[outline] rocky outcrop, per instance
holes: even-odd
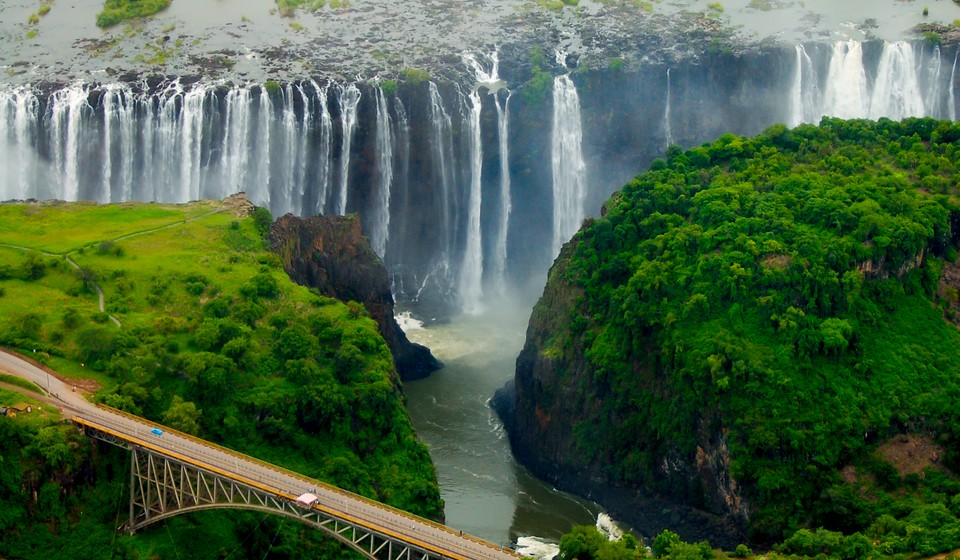
[[[394,318],[394,303],[385,266],[362,234],[360,220],[356,215],[342,216],[318,216],[302,218],[287,214],[276,221],[270,228],[270,241],[274,251],[279,255],[286,271],[295,282],[316,289],[324,295],[345,301],[356,301],[364,304],[371,317],[377,322],[381,334],[390,348],[398,372],[403,380],[423,378],[443,366],[425,346],[410,342]]]

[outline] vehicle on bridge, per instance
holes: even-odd
[[[162,430],[159,428],[153,428],[152,430],[151,428],[151,433],[155,435],[160,436],[163,434],[163,430]]]

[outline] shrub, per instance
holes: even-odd
[[[425,70],[417,68],[405,68],[403,71],[404,80],[412,85],[416,85],[430,79],[430,74]]]
[[[97,16],[96,22],[97,26],[103,28],[110,27],[125,20],[152,15],[166,8],[170,5],[171,0],[106,0],[104,4],[104,9]]]

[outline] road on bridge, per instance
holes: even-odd
[[[53,404],[85,421],[100,425],[134,440],[144,441],[165,451],[184,456],[200,466],[212,466],[227,473],[239,481],[267,488],[279,495],[296,497],[308,492],[318,496],[317,505],[357,520],[372,530],[388,535],[396,535],[410,543],[428,543],[429,547],[450,558],[508,560],[522,557],[515,552],[450,528],[295,474],[189,436],[166,430],[159,436],[151,432],[157,425],[130,415],[121,414],[93,405],[55,374],[47,371],[20,356],[0,349],[0,370],[31,381],[48,392],[49,396],[43,401]]]

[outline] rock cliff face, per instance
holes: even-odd
[[[542,296],[534,308],[528,326],[525,345],[517,360],[515,380],[497,392],[492,404],[506,425],[512,449],[518,460],[536,474],[561,488],[598,501],[615,516],[647,535],[655,535],[665,529],[675,531],[688,541],[707,539],[715,546],[731,549],[745,540],[745,522],[748,516],[747,505],[729,472],[729,452],[723,434],[711,432],[709,418],[704,418],[698,427],[698,445],[693,453],[684,453],[677,449],[665,449],[659,459],[659,480],[628,483],[615,480],[609,473],[610,458],[600,457],[589,461],[580,446],[583,427],[595,423],[605,403],[585,396],[613,397],[596,382],[596,371],[583,351],[585,341],[566,338],[561,333],[570,332],[569,327],[583,293],[582,289],[566,281],[569,258],[575,250],[576,238],[564,246],[552,268]],[[641,372],[636,372],[653,391],[667,391],[654,372]]]
[[[324,295],[345,301],[361,302],[379,326],[379,330],[390,348],[398,372],[403,380],[423,378],[443,366],[426,347],[410,342],[394,318],[394,302],[384,264],[371,248],[368,241],[362,234],[360,221],[356,215],[340,216],[318,216],[302,218],[287,214],[276,221],[270,228],[270,241],[274,250],[280,257],[286,271],[295,282],[318,290]]]

